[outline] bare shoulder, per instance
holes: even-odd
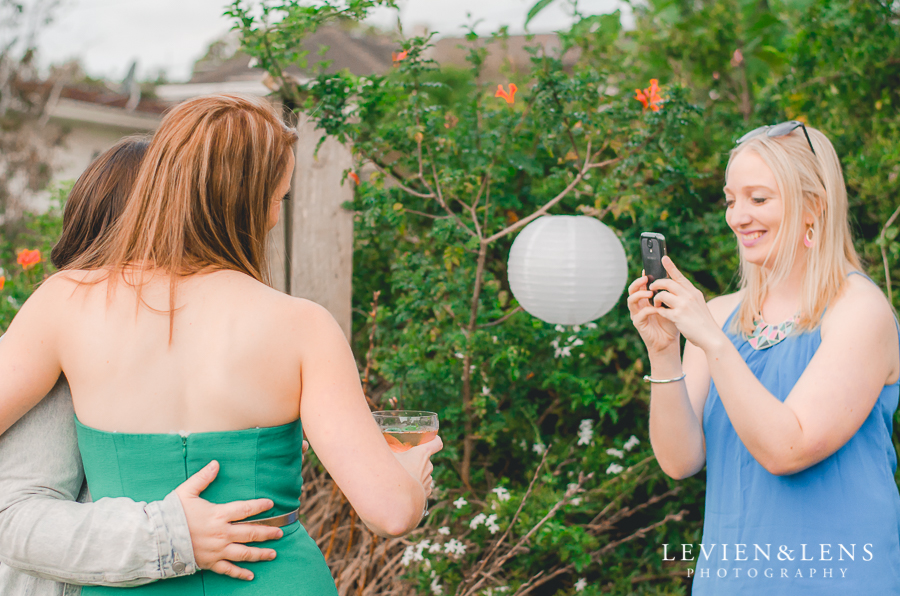
[[[310,300],[291,296],[275,290],[270,290],[278,294],[277,300],[278,308],[285,321],[289,321],[296,331],[306,336],[310,336],[321,339],[338,334],[342,339],[343,333],[334,317],[327,309],[315,302]]]
[[[729,316],[739,304],[743,296],[744,290],[740,290],[736,292],[711,298],[707,303],[709,310],[720,327],[725,323]]]
[[[877,333],[887,339],[894,341],[897,335],[893,310],[881,288],[868,279],[860,275],[850,275],[841,294],[828,306],[822,321],[822,334],[823,340],[833,331],[839,328],[857,327],[861,333]]]

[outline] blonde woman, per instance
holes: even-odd
[[[654,452],[664,472],[677,480],[695,474],[707,465],[707,485],[702,543],[679,548],[679,554],[695,562],[692,594],[900,594],[900,497],[894,477],[898,460],[891,440],[893,416],[898,404],[900,353],[897,322],[883,292],[863,274],[850,235],[846,190],[838,158],[825,134],[794,121],[752,131],[740,139],[726,167],[725,218],[737,239],[741,265],[741,290],[709,301],[680,273],[670,258],[663,258],[670,279],[656,280],[648,289],[645,275],[630,284],[628,303],[633,322],[647,346],[651,367],[650,437]],[[679,335],[687,338],[683,358],[679,349]]]
[[[62,371],[69,381],[86,477],[93,497],[126,497],[147,502],[160,499],[211,461],[218,474],[203,496],[213,502],[263,498],[274,502],[273,509],[250,519],[281,528],[279,541],[257,544],[278,551],[274,560],[246,564],[254,576],[251,583],[205,571],[132,589],[140,593],[185,596],[242,594],[319,596],[337,593],[323,556],[297,519],[303,430],[324,465],[362,519],[376,533],[397,537],[417,527],[432,485],[430,456],[441,447],[440,438],[396,456],[387,446],[365,402],[352,353],[338,325],[323,307],[276,292],[266,284],[266,235],[278,219],[281,201],[290,188],[296,134],[282,123],[266,100],[235,95],[196,98],[174,107],[164,119],[144,158],[131,198],[111,234],[41,286],[19,312],[0,345],[0,432],[5,430],[50,390]],[[114,593],[120,588],[84,587],[83,596]],[[86,270],[84,263],[97,263],[98,269]]]

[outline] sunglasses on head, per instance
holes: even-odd
[[[738,139],[735,143],[739,144],[757,135],[764,133],[769,137],[777,137],[784,136],[789,134],[798,128],[802,129],[811,150],[815,156],[815,152],[811,140],[803,123],[798,121],[788,121],[777,124],[759,127],[745,134]]]

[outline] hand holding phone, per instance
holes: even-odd
[[[648,290],[653,281],[669,277],[661,261],[662,257],[667,254],[665,237],[662,234],[653,232],[643,232],[641,235],[641,250],[644,272],[648,279],[647,284]],[[653,294],[650,300],[651,304],[654,304],[653,300],[657,292],[653,290]],[[663,307],[667,308],[663,303]]]

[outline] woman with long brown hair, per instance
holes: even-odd
[[[378,534],[399,536],[413,529],[420,520],[432,484],[430,456],[442,446],[439,439],[395,455],[383,439],[364,400],[353,355],[338,325],[323,307],[285,295],[267,286],[266,233],[274,226],[294,168],[292,146],[297,137],[262,99],[228,95],[194,99],[175,107],[162,121],[140,171],[133,196],[107,242],[75,260],[71,269],[48,279],[21,309],[0,349],[0,430],[4,430],[48,391],[62,370],[71,385],[84,464],[92,495],[156,500],[215,457],[221,472],[204,495],[212,501],[265,497],[276,503],[262,523],[283,528],[276,560],[250,564],[256,579],[249,583],[206,572],[135,589],[174,595],[225,594],[337,594],[322,554],[297,520],[303,429],[321,461],[366,524]],[[92,259],[100,262],[101,271],[79,269]],[[104,593],[102,588],[85,588],[84,595]]]
[[[274,550],[247,547],[243,543],[278,538],[279,528],[247,524],[235,525],[228,522],[264,512],[273,505],[266,499],[212,505],[200,496],[216,475],[207,471],[192,476],[160,500],[146,503],[127,499],[105,499],[90,504],[77,442],[72,399],[67,381],[62,375],[49,393],[0,438],[0,558],[0,594],[26,594],[38,596],[80,595],[81,585],[131,586],[165,578],[193,574],[199,567],[243,579],[252,579],[252,574],[230,562],[269,560]],[[61,236],[50,253],[55,268],[62,270],[112,232],[113,224],[120,219],[150,141],[141,137],[127,137],[95,158],[78,178],[66,199]],[[96,263],[84,263],[83,268],[95,268]]]

